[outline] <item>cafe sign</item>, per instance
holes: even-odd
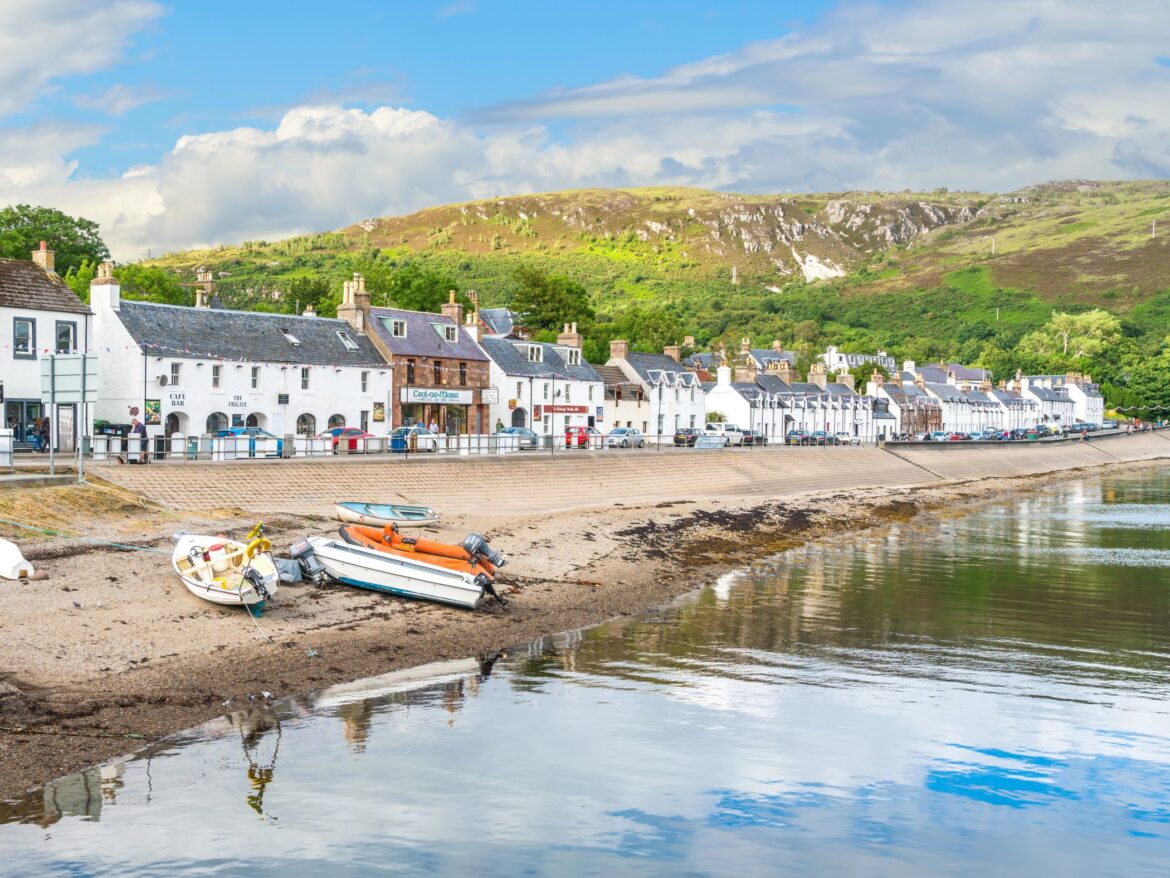
[[[450,390],[442,388],[429,388],[411,387],[409,388],[401,388],[401,403],[441,404],[470,405],[473,400],[473,390]]]
[[[583,405],[579,406],[575,405],[549,404],[544,406],[544,412],[552,414],[588,414],[588,407]]]

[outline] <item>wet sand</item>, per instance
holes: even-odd
[[[641,504],[592,505],[528,515],[471,513],[452,516],[427,534],[455,542],[472,529],[486,535],[511,558],[498,583],[509,603],[468,611],[415,602],[341,586],[285,585],[256,624],[239,608],[219,608],[189,595],[169,567],[170,535],[177,530],[242,536],[256,518],[236,508],[193,513],[164,508],[112,486],[45,488],[0,494],[0,517],[71,530],[68,538],[38,535],[0,524],[0,536],[16,540],[50,579],[22,584],[0,580],[0,797],[11,796],[65,773],[132,750],[142,743],[208,720],[269,691],[274,699],[430,661],[488,653],[536,637],[651,608],[751,561],[813,539],[831,538],[913,516],[925,510],[949,510],[1084,475],[1164,464],[1135,462],[1044,475],[973,480],[921,487],[865,488],[806,493],[780,499],[661,499]],[[265,518],[268,534],[279,551],[304,533],[328,533],[338,523],[320,516],[278,515]],[[78,539],[77,534],[144,547],[138,552]]]

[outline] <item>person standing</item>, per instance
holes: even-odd
[[[40,426],[39,430],[41,451],[48,453],[51,448],[51,436],[50,419],[46,416],[41,418]]]
[[[138,462],[145,464],[149,462],[148,444],[147,433],[144,424],[140,422],[137,418],[132,418],[131,436],[138,437],[141,441],[141,450]]]
[[[428,428],[430,432],[434,434],[438,434],[439,426],[436,420],[432,419],[430,423]]]
[[[34,452],[39,452],[41,449],[40,424],[40,418],[36,416],[25,432],[28,441],[32,443]]]

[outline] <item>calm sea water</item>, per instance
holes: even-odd
[[[665,609],[529,645],[505,654],[360,682],[295,702],[238,713],[162,743],[134,759],[69,776],[0,811],[0,871],[16,874],[337,875],[378,873],[509,875],[1166,875],[1170,870],[1170,470],[1157,473],[1079,482],[1025,500],[796,551],[711,586]]]

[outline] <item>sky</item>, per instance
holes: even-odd
[[[773,0],[553,3],[524,0],[337,0],[333,2],[93,0],[1,0],[0,5],[0,204],[37,203],[96,220],[116,259],[127,261],[182,248],[286,237],[457,201],[580,187],[682,185],[750,193],[951,188],[1003,192],[1055,178],[1125,179],[1170,177],[1170,16],[1166,0]]]

